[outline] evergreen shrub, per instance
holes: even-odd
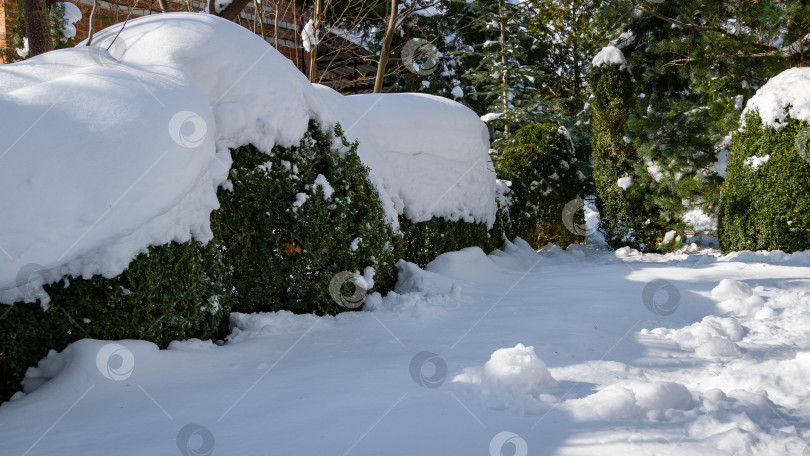
[[[373,269],[373,285],[368,291],[387,290],[396,282],[396,262],[402,255],[402,240],[388,224],[376,189],[369,179],[367,170],[356,153],[357,143],[348,143],[338,124],[332,132],[324,132],[313,120],[298,146],[285,148],[277,146],[268,155],[251,146],[243,146],[233,151],[234,161],[230,175],[231,189],[220,189],[218,197],[222,207],[211,215],[216,244],[221,246],[224,266],[228,272],[227,285],[233,291],[234,311],[245,312],[288,310],[298,313],[334,314],[347,309],[336,302],[329,293],[329,284],[335,275],[344,271],[370,278]],[[344,292],[352,294],[353,281]],[[341,146],[333,149],[333,141]]]
[[[510,240],[520,236],[536,249],[550,242],[564,246],[578,241],[582,238],[566,227],[563,214],[566,204],[580,197],[584,184],[584,176],[578,169],[572,143],[565,131],[559,127],[551,124],[536,124],[521,128],[503,148],[496,162],[496,169],[500,179],[510,181],[510,195],[511,203],[508,209],[510,223],[506,230],[506,235]],[[572,215],[576,218],[573,222],[580,226],[584,223],[583,211],[577,211]]]
[[[1,306],[0,337],[0,401],[5,400],[17,390],[27,368],[35,365],[52,349],[60,351],[72,342],[84,338],[115,340],[124,339],[139,339],[151,341],[164,348],[172,341],[193,338],[209,339],[225,336],[230,299],[223,286],[221,268],[216,260],[217,250],[212,243],[204,246],[194,241],[149,248],[148,253],[139,255],[122,274],[112,279],[94,275],[91,279],[69,278],[45,287],[52,301],[45,312],[39,303],[17,303],[10,307]]]
[[[745,250],[778,250],[792,252],[810,249],[810,143],[810,123],[788,118],[784,126],[778,129],[763,124],[758,114],[754,113],[745,117],[745,130],[734,133],[728,167],[728,174],[722,189],[718,220],[718,234],[723,252]],[[756,168],[754,157],[764,158],[771,157]]]

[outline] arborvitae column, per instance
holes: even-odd
[[[602,50],[594,60],[589,75],[590,90],[592,94],[591,101],[593,135],[592,142],[594,158],[594,179],[599,197],[598,207],[601,217],[601,222],[607,243],[612,247],[618,247],[624,245],[637,245],[637,240],[634,234],[638,231],[639,218],[638,213],[640,208],[633,207],[628,196],[628,191],[618,185],[619,178],[632,175],[633,167],[631,161],[634,151],[632,145],[625,142],[625,129],[630,109],[635,103],[632,77],[621,53],[617,48],[609,47]]]

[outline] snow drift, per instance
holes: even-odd
[[[495,215],[495,180],[488,154],[488,130],[470,109],[440,97],[412,94],[342,96],[329,88],[310,84],[293,64],[261,39],[238,25],[207,14],[173,13],[140,18],[96,33],[92,47],[80,46],[48,53],[23,62],[0,67],[0,152],[0,178],[8,190],[0,194],[0,257],[0,302],[48,300],[41,286],[65,276],[117,275],[146,247],[194,238],[206,242],[211,239],[210,212],[218,207],[216,187],[225,184],[231,162],[229,148],[251,143],[268,153],[274,145],[295,145],[306,130],[310,117],[326,127],[340,121],[348,138],[360,140],[358,155],[369,168],[389,220],[396,227],[398,214],[419,222],[434,217],[493,224]]]

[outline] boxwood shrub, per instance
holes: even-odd
[[[499,178],[510,182],[511,205],[508,210],[510,223],[506,229],[507,238],[521,237],[536,249],[550,242],[565,246],[582,239],[566,227],[563,218],[563,210],[567,203],[580,197],[580,193],[584,186],[584,176],[578,170],[573,145],[563,129],[551,124],[536,124],[521,128],[504,147],[496,159],[496,168]],[[578,225],[585,223],[582,211],[578,211],[573,214]]]
[[[728,176],[723,185],[718,218],[718,234],[723,252],[746,250],[779,250],[790,252],[810,249],[810,157],[807,153],[808,147],[808,123],[789,118],[784,127],[778,129],[763,124],[758,114],[754,113],[745,117],[745,130],[734,133],[728,167]],[[770,156],[768,160],[757,167],[753,165],[753,157]]]
[[[332,131],[324,131],[314,121],[296,147],[275,147],[268,155],[249,145],[234,150],[229,185],[218,192],[221,208],[212,214],[211,223],[215,238],[205,246],[193,241],[148,248],[148,253],[137,256],[122,274],[112,279],[95,276],[89,279],[70,278],[46,287],[52,302],[46,312],[36,303],[18,303],[0,311],[0,402],[15,392],[27,368],[36,364],[50,349],[62,350],[70,343],[85,337],[100,339],[144,339],[165,347],[173,340],[220,338],[227,334],[227,316],[231,310],[243,312],[289,310],[300,313],[332,314],[350,309],[338,305],[328,291],[333,278],[342,271],[364,275],[371,292],[391,290],[397,279],[395,263],[400,257],[423,266],[442,253],[476,245],[488,252],[500,246],[511,225],[509,214],[502,208],[491,230],[485,225],[435,218],[418,224],[400,217],[401,229],[396,233],[387,222],[378,194],[356,152],[357,144],[347,142],[338,124]],[[348,283],[344,294],[351,294],[353,285]]]
[[[460,250],[467,247],[477,246],[488,253],[502,246],[504,237],[503,228],[498,220],[490,231],[485,223],[471,223],[463,221],[450,221],[439,217],[435,217],[423,222],[413,222],[401,216],[400,221],[400,227],[404,243],[403,259],[423,267],[442,253]]]
[[[344,271],[363,275],[369,267],[373,269],[374,290],[386,290],[396,282],[395,262],[402,256],[402,240],[388,224],[377,192],[368,177],[368,171],[356,154],[357,143],[348,143],[338,124],[332,132],[324,132],[314,120],[299,145],[287,148],[275,147],[268,155],[250,145],[233,150],[234,161],[230,177],[232,188],[218,192],[221,208],[211,216],[216,242],[222,249],[222,258],[228,274],[228,286],[233,290],[234,310],[245,312],[286,310],[303,313],[333,314],[343,310],[329,294],[329,284],[335,275]],[[333,142],[341,146],[333,149]]]
[[[122,339],[139,339],[151,341],[164,348],[172,341],[193,338],[210,339],[225,336],[230,299],[223,286],[222,268],[216,258],[217,247],[210,243],[206,246],[191,241],[149,248],[148,253],[139,255],[122,274],[114,278],[93,277],[89,279],[72,278],[44,287],[52,300],[46,312],[38,303],[17,303],[10,307],[0,307],[0,332],[3,336],[0,340],[0,402],[19,389],[19,383],[28,367],[33,366],[52,349],[60,351],[72,342],[84,338],[115,340]]]

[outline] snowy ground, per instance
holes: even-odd
[[[519,243],[486,257],[476,248],[444,255],[423,271],[403,263],[399,293],[366,297],[371,310],[324,318],[284,313],[234,316],[234,332],[224,347],[201,341],[178,342],[163,352],[147,342],[82,340],[44,362],[28,383],[29,390],[45,378],[54,377],[36,390],[0,407],[0,438],[3,455],[110,454],[328,455],[624,455],[745,454],[802,455],[810,435],[810,387],[810,252],[792,255],[743,253],[728,257],[713,255],[634,255],[632,251],[596,252],[577,247],[566,252],[550,247],[536,253]]]

